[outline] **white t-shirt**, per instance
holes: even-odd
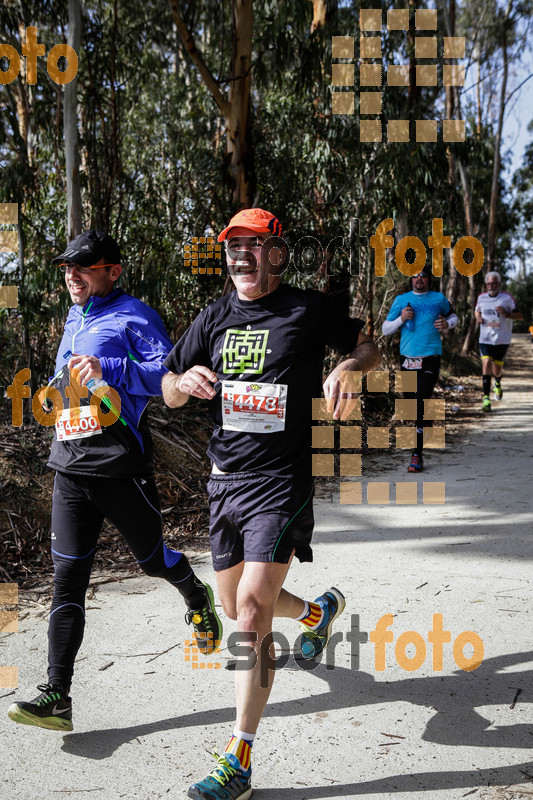
[[[493,297],[487,292],[481,294],[478,299],[476,305],[476,312],[481,312],[483,321],[480,327],[480,333],[479,342],[485,344],[510,344],[512,336],[513,320],[496,312],[496,307],[501,307],[505,309],[508,314],[516,310],[516,304],[512,295],[501,290],[497,295]]]

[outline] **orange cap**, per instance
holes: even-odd
[[[218,237],[219,243],[226,239],[230,230],[235,227],[241,227],[248,228],[259,233],[267,233],[273,236],[282,237],[282,228],[281,224],[275,215],[265,210],[258,208],[248,208],[240,211],[231,219],[227,227],[222,231]]]

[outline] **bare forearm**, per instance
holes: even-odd
[[[359,371],[364,374],[380,365],[381,361],[381,353],[372,340],[359,344],[346,360],[342,363],[343,369],[353,371]]]
[[[172,408],[178,407],[183,405],[189,400],[189,394],[182,392],[178,389],[178,384],[181,377],[172,372],[168,372],[163,376],[162,383],[162,393],[165,403]]]
[[[194,365],[182,374],[178,375],[171,372],[164,376],[162,383],[162,393],[166,404],[171,407],[179,407],[186,403],[190,396],[196,397],[200,399],[213,399],[215,392],[212,384],[217,382],[217,375],[210,368],[203,365]]]

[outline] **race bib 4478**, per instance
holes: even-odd
[[[262,384],[248,383],[244,381],[222,381],[222,405],[223,429],[257,433],[272,433],[284,430],[287,393],[287,386],[283,384]]]

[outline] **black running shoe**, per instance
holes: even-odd
[[[185,615],[185,620],[188,625],[192,624],[195,632],[196,644],[199,651],[204,655],[210,655],[214,653],[221,643],[223,632],[223,627],[221,621],[216,612],[212,588],[207,584],[203,584],[205,589],[205,598],[203,606],[196,610],[189,609]]]
[[[12,704],[8,710],[8,715],[14,722],[41,727],[49,730],[68,731],[73,730],[72,719],[72,703],[67,691],[64,687],[47,684],[36,687],[43,693],[30,702],[19,701]]]

